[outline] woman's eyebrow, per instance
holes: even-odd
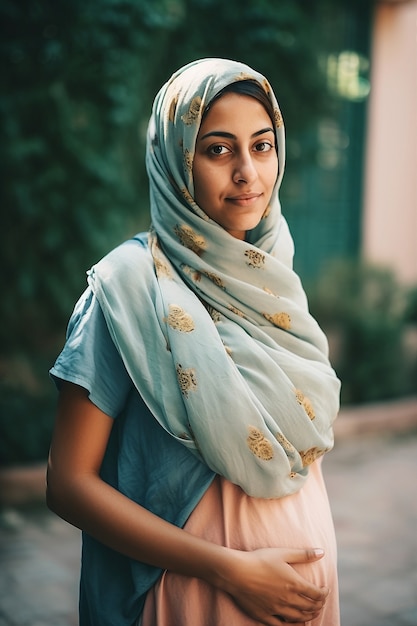
[[[203,135],[200,139],[201,140],[205,139],[212,136],[226,138],[235,140],[238,138],[234,134],[224,131],[217,131],[215,130],[210,132]],[[259,136],[268,132],[274,132],[273,128],[267,127],[258,131],[257,131],[251,135],[251,139],[252,138]]]

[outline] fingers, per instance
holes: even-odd
[[[305,626],[311,623],[311,621],[316,619],[320,616],[320,611],[312,613],[306,613],[301,616],[292,617],[288,614],[289,615],[279,614],[273,615],[266,619],[264,623],[270,626],[279,626],[282,624],[291,624],[294,626]]]
[[[270,622],[276,626],[281,623],[285,624],[289,623],[304,626],[320,616],[323,607],[326,601],[323,602],[308,610],[302,610],[291,607],[283,607],[280,613],[271,617],[278,620],[278,622]]]
[[[319,548],[308,548],[306,549],[297,549],[289,550],[288,553],[287,562],[291,564],[300,563],[304,563],[313,561],[321,559],[325,554],[323,549]]]
[[[291,565],[316,561],[322,558],[325,554],[323,549],[319,548],[308,548],[306,549],[293,549],[287,552],[286,559],[287,563]],[[329,589],[325,587],[320,588],[304,579],[305,578],[297,577],[301,587],[293,590],[311,600],[320,601],[325,599],[329,593]]]
[[[282,622],[287,623],[304,624],[317,618],[320,614],[325,604],[330,591],[327,587],[319,587],[303,578],[299,574],[295,574],[296,578],[293,581],[293,585],[286,598],[286,604],[279,613]]]
[[[318,606],[312,607],[308,610],[300,610],[299,608],[287,607],[283,607],[280,612],[275,617],[279,619],[281,623],[302,624],[310,623],[313,620],[319,617],[325,603],[324,601]]]
[[[274,617],[279,621],[275,621],[274,626],[278,626],[278,624],[293,624],[296,626],[305,626],[306,622],[303,620],[301,623],[299,619],[293,619],[295,620],[289,618],[287,619],[281,615],[274,615]],[[309,617],[306,616],[306,621],[311,622],[311,620],[315,619],[319,616],[318,612],[316,615],[313,614]]]
[[[282,623],[298,624],[302,626],[319,617],[326,602],[328,591],[327,589],[319,590],[321,596],[314,600],[306,596],[306,592],[309,588],[302,584],[307,582],[303,579],[287,584],[285,590],[277,588],[273,598],[267,597],[263,599],[259,603],[259,597],[253,598],[246,596],[238,602],[242,609],[254,618],[261,623],[270,626],[278,626]],[[310,595],[314,595],[313,591]]]
[[[237,560],[240,566],[236,569],[237,577],[232,588],[229,584],[228,591],[243,610],[255,620],[268,626],[277,626],[281,623],[287,623],[304,625],[319,616],[330,590],[325,587],[321,588],[301,575],[294,567],[294,563],[308,563],[323,557],[324,551],[312,548],[300,549],[265,548],[250,552],[238,553]],[[244,561],[244,568],[241,562]],[[278,616],[282,618],[280,622]]]

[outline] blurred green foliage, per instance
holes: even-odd
[[[38,2],[22,0],[22,2],[2,2],[2,55],[4,63],[0,109],[3,121],[3,149],[1,153],[1,169],[4,179],[1,188],[1,199],[4,240],[1,251],[2,267],[12,288],[2,302],[1,351],[39,349],[62,324],[83,284],[82,273],[104,250],[124,236],[130,215],[137,204],[140,184],[131,170],[138,158],[136,145],[127,138],[137,134],[137,121],[140,114],[143,66],[147,61],[144,56],[150,45],[151,31],[143,28],[144,17],[134,3],[113,2],[47,1]],[[135,14],[136,24],[132,22],[126,9]]]
[[[85,270],[113,246],[148,225],[148,193],[144,162],[144,149],[146,126],[154,94],[176,68],[198,57],[221,56],[243,60],[267,75],[277,92],[290,136],[300,132],[333,105],[318,61],[329,24],[322,17],[335,2],[323,0],[163,0],[0,0],[0,52],[2,61],[0,111],[2,120],[0,204],[2,224],[1,266],[5,284],[1,298],[0,355],[0,465],[45,458],[50,435],[55,393],[46,373],[62,345],[66,324],[74,303],[85,286]],[[360,0],[337,0],[336,4],[348,12]]]
[[[409,312],[413,303],[412,298],[414,290],[410,292],[399,284],[390,270],[364,264],[358,261],[343,261],[332,262],[309,290],[310,309],[327,333],[330,340],[332,362],[342,382],[342,403],[364,403],[417,393],[417,348],[415,338],[417,331],[417,318],[410,324]]]
[[[83,274],[93,261],[125,236],[147,225],[147,186],[143,159],[145,131],[153,96],[175,68],[199,56],[227,56],[242,59],[263,70],[277,87],[286,115],[287,126],[302,127],[325,105],[324,77],[319,73],[314,35],[310,27],[313,12],[310,3],[288,0],[276,3],[271,0],[254,1],[190,0],[101,0],[97,1],[57,0],[2,0],[0,5],[2,73],[0,109],[3,122],[1,203],[4,239],[0,252],[3,271],[12,289],[2,299],[1,351],[5,353],[42,347],[60,329],[84,283]]]
[[[34,389],[27,386],[28,380],[19,376],[17,381],[4,380],[1,386],[0,439],[0,466],[5,465],[36,462],[47,459],[51,437],[52,419],[56,403],[56,393],[40,392],[38,383]],[[39,376],[47,371],[48,363],[46,359],[39,361],[31,357],[30,369]],[[13,365],[17,365],[20,369],[25,367],[26,363],[24,357],[20,357]],[[31,379],[33,373],[26,372]]]

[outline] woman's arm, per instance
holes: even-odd
[[[163,520],[132,501],[103,481],[99,473],[113,421],[90,401],[85,390],[70,383],[62,383],[47,473],[47,505],[58,515],[115,550],[137,560],[184,575],[199,578],[231,594],[235,600],[249,615],[265,624],[279,624],[274,615],[280,615],[294,623],[304,623],[317,614],[323,606],[328,590],[319,588],[297,574],[289,563],[313,561],[321,557],[312,550],[263,549],[250,552],[242,552],[207,542]]]

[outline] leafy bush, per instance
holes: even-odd
[[[0,249],[2,270],[12,288],[2,294],[0,340],[3,355],[20,350],[36,350],[50,341],[50,332],[60,332],[84,283],[84,271],[110,248],[148,224],[148,186],[144,166],[145,131],[154,94],[175,68],[197,57],[215,55],[241,59],[263,70],[278,87],[285,104],[287,127],[306,125],[328,102],[318,61],[319,36],[310,28],[313,9],[300,0],[264,0],[261,4],[250,1],[186,0],[39,0],[3,1],[0,6],[2,66],[0,110],[3,124],[2,150],[0,155],[2,232],[7,234]]]
[[[51,438],[52,424],[52,417],[54,409],[54,400],[51,394],[46,393],[41,396],[33,396],[27,393],[16,393],[16,390],[1,384],[0,389],[1,396],[0,403],[0,430],[2,434],[0,438],[0,466],[7,466],[16,464],[42,461],[46,461]]]
[[[29,355],[21,353],[0,361],[0,466],[18,464],[23,462],[46,461],[51,438],[52,422],[56,400],[56,393],[46,374],[51,362],[43,355]]]
[[[342,382],[342,403],[362,403],[396,397],[417,391],[416,382],[412,376],[413,365],[408,357],[404,340],[406,325],[405,313],[408,306],[407,293],[397,282],[392,272],[388,270],[352,261],[334,261],[310,289],[310,307],[313,314],[328,333],[330,338],[336,338],[335,345],[331,355],[334,366]]]

